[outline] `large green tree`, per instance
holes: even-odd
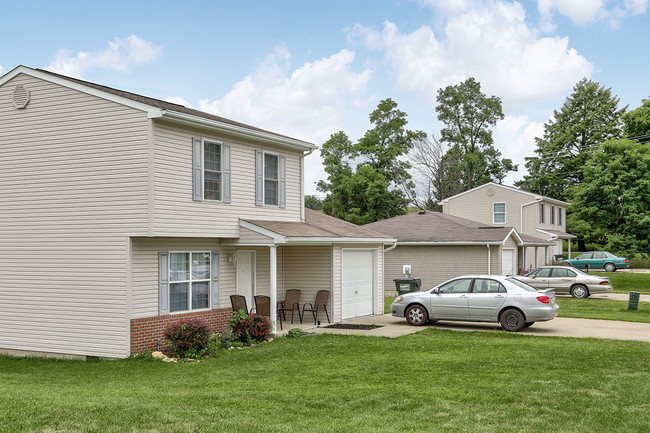
[[[492,129],[498,121],[504,118],[501,100],[495,96],[488,97],[481,92],[481,85],[473,77],[455,86],[450,86],[438,90],[436,111],[439,119],[446,126],[440,130],[441,141],[449,145],[451,154],[446,163],[454,162],[454,167],[447,168],[457,173],[451,177],[459,175],[461,183],[461,192],[475,187],[490,181],[502,182],[508,171],[517,171],[517,166],[509,159],[501,158],[501,154],[494,146],[494,141],[492,135]],[[438,200],[447,198],[439,195]]]
[[[544,138],[536,138],[535,156],[526,158],[527,176],[515,185],[527,190],[558,199],[569,199],[567,189],[584,181],[584,171],[587,161],[605,140],[621,138],[622,134],[621,114],[626,110],[618,108],[619,98],[611,94],[611,89],[607,89],[596,82],[583,78],[574,86],[572,94],[567,98],[559,111],[555,110],[552,118],[544,126]]]
[[[404,158],[415,142],[425,136],[424,132],[407,130],[406,114],[397,108],[397,103],[390,99],[380,101],[377,107],[370,115],[370,121],[373,126],[354,145],[343,131],[333,134],[327,142],[323,144],[321,151],[324,161],[325,170],[328,175],[327,181],[320,181],[317,186],[318,190],[328,194],[323,203],[323,209],[326,214],[358,224],[364,224],[404,214],[414,187],[409,170],[411,166]]]
[[[584,180],[569,191],[572,202],[572,224],[574,233],[589,243],[593,243],[613,252],[631,254],[638,252],[647,253],[648,242],[650,238],[650,147],[631,140],[609,140],[594,150],[584,166]]]
[[[634,110],[627,112],[621,116],[624,123],[624,132],[626,137],[635,137],[647,135],[650,135],[650,99],[642,99],[642,105]]]

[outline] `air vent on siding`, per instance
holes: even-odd
[[[19,85],[14,88],[12,96],[12,100],[14,105],[17,109],[22,109],[26,107],[30,100],[30,92],[28,88],[24,85]]]

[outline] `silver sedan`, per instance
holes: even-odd
[[[557,316],[560,307],[555,303],[555,293],[551,290],[538,290],[513,278],[494,275],[469,275],[455,278],[445,282],[429,290],[405,294],[397,297],[391,306],[392,315],[396,317],[405,317],[409,325],[420,326],[430,321],[446,320],[486,322],[498,322],[506,331],[518,331],[533,324],[534,322],[551,320]]]
[[[564,266],[543,266],[523,276],[516,276],[512,277],[538,289],[552,289],[557,293],[571,294],[575,298],[586,298],[595,293],[612,293],[612,287],[608,278],[587,274],[575,268]]]

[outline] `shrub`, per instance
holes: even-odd
[[[201,357],[205,355],[209,345],[210,333],[207,323],[199,319],[182,319],[166,327],[164,335],[165,339],[167,345],[164,352],[169,356],[182,358],[193,357]]]
[[[289,330],[287,334],[287,337],[292,338],[300,337],[304,336],[308,334],[307,332],[299,328],[293,328]]]
[[[238,311],[234,312],[229,321],[230,328],[232,329],[233,337],[246,344],[250,344],[263,341],[268,335],[272,326],[268,317],[255,314],[248,314],[242,310]]]

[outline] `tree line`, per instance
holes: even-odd
[[[317,190],[327,195],[321,200],[314,196],[306,196],[306,206],[356,224],[364,224],[404,214],[411,206],[417,209],[439,209],[439,201],[491,181],[502,183],[507,173],[519,169],[510,159],[504,158],[494,146],[492,129],[504,116],[500,97],[483,95],[480,84],[472,77],[463,82],[438,90],[435,111],[443,126],[437,136],[407,129],[407,116],[392,99],[383,99],[369,116],[372,127],[354,143],[342,130],[334,134],[320,147],[327,179],[317,183]],[[544,137],[537,137],[534,155],[526,158],[527,175],[514,185],[522,189],[573,203],[567,210],[567,231],[577,235],[582,247],[587,243],[619,253],[647,253],[650,239],[650,149],[644,142],[650,140],[650,99],[644,99],[641,106],[631,111],[618,107],[620,99],[603,86],[585,78],[575,85],[572,93],[544,126]]]

